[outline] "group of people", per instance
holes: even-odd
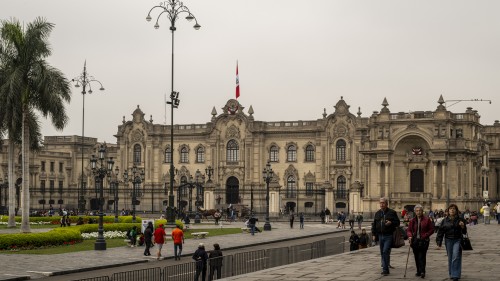
[[[144,243],[145,247],[144,254],[146,256],[151,256],[150,250],[153,246],[157,246],[157,251],[156,255],[158,260],[160,260],[162,256],[161,252],[164,244],[165,244],[167,234],[166,233],[163,224],[160,224],[155,230],[152,222],[148,222],[143,234]],[[179,224],[172,231],[171,236],[173,241],[174,249],[174,256],[175,260],[180,260],[182,253],[184,241],[184,233]],[[127,234],[127,235],[131,242],[131,247],[135,247],[136,243],[137,232],[137,228],[135,225]]]
[[[443,243],[446,249],[448,260],[448,269],[449,277],[455,281],[461,278],[462,258],[461,240],[463,239],[463,235],[467,234],[467,223],[464,218],[460,216],[460,212],[457,205],[451,203],[445,211],[445,215],[435,231],[435,225],[429,216],[424,215],[422,204],[414,206],[414,216],[410,219],[406,232],[414,257],[417,272],[414,274],[418,277],[425,278],[426,274],[426,255],[431,241],[430,237],[437,231],[436,243],[438,249],[442,249]],[[378,241],[380,248],[382,268],[381,275],[389,275],[390,263],[390,255],[393,242],[393,235],[395,231],[399,231],[400,220],[397,213],[392,209],[388,208],[388,200],[385,198],[380,198],[380,209],[375,213],[374,220],[372,224],[372,240]]]

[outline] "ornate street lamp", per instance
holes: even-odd
[[[95,183],[97,188],[98,186],[100,195],[99,202],[99,215],[98,236],[95,243],[95,250],[106,250],[106,242],[103,235],[103,202],[104,204],[103,191],[104,187],[103,185],[105,176],[111,176],[114,164],[113,158],[111,156],[107,161],[107,166],[104,161],[105,159],[106,150],[105,146],[101,145],[98,153],[98,158],[96,158],[93,154],[90,161],[92,172],[95,177]],[[98,168],[97,165],[99,159],[100,164]]]
[[[81,150],[81,174],[80,189],[78,189],[78,208],[80,212],[85,210],[86,203],[84,197],[85,190],[84,181],[84,119],[85,113],[84,115],[85,109],[84,105],[85,103],[85,95],[93,93],[91,85],[98,83],[100,86],[99,90],[103,91],[105,90],[101,82],[97,80],[92,76],[89,75],[86,70],[86,62],[85,60],[83,71],[80,75],[71,81],[76,82],[75,87],[79,87],[82,86],[82,95],[83,99],[82,106],[82,127]],[[88,86],[88,91],[86,90]]]
[[[174,181],[174,167],[173,165],[174,161],[173,129],[173,112],[174,108],[178,108],[180,101],[178,97],[180,92],[174,92],[174,33],[176,29],[175,24],[180,15],[184,13],[187,14],[186,18],[188,21],[195,20],[194,28],[197,30],[201,27],[194,16],[184,4],[177,0],[169,0],[161,3],[150,10],[146,18],[147,22],[152,20],[151,13],[154,9],[158,9],[161,11],[156,20],[154,27],[157,29],[160,27],[158,21],[162,15],[166,15],[170,23],[170,28],[172,37],[171,70],[171,93],[170,97],[171,101],[166,103],[171,104],[171,120],[170,143],[171,154],[170,165],[170,188],[168,200],[168,205],[166,215],[168,226],[175,226],[174,199],[174,193],[173,189]]]
[[[142,170],[138,171],[138,167],[134,164],[131,171],[131,178],[129,178],[129,174],[127,170],[125,170],[124,175],[124,181],[128,186],[128,182],[131,182],[133,186],[132,189],[132,206],[133,208],[132,213],[133,217],[132,218],[132,222],[135,223],[136,221],[136,208],[138,192],[137,190],[140,188],[142,182],[144,182],[145,178],[145,174],[144,170]]]
[[[264,230],[269,231],[271,231],[271,226],[269,218],[269,184],[274,175],[274,173],[271,167],[270,161],[268,161],[265,168],[263,170],[262,175],[263,173],[263,178],[266,183],[266,217],[265,219],[266,221],[264,225]]]

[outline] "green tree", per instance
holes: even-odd
[[[65,108],[65,103],[70,101],[71,95],[69,81],[62,72],[48,64],[45,59],[52,54],[48,40],[54,25],[39,17],[24,28],[18,20],[2,21],[1,34],[2,46],[0,56],[3,78],[3,83],[0,87],[4,99],[10,101],[11,105],[17,107],[12,111],[21,112],[22,166],[22,215],[21,232],[30,232],[29,217],[30,204],[29,181],[29,165],[31,140],[30,131],[37,124],[36,111],[40,112],[42,116],[51,120],[56,129],[62,130],[67,123],[68,119]],[[13,131],[15,137],[18,130]]]

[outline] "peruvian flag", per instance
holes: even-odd
[[[237,61],[236,76],[236,100],[240,95],[239,79],[238,68],[238,63]]]

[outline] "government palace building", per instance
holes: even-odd
[[[171,146],[171,125],[156,124],[137,106],[129,119],[124,117],[115,134],[116,144],[101,143],[96,138],[77,136],[45,136],[42,151],[32,152],[30,167],[30,209],[36,210],[56,208],[77,209],[79,204],[87,210],[98,210],[100,187],[92,173],[90,158],[104,145],[108,156],[113,157],[115,167],[111,176],[106,177],[103,184],[103,209],[107,212],[135,209],[138,214],[164,212],[167,206],[170,187],[170,166],[173,159],[174,173],[173,188],[175,207],[186,210],[227,208],[230,203],[234,206],[252,208],[258,215],[266,212],[266,195],[269,187],[269,210],[271,217],[290,211],[314,215],[327,208],[333,212],[363,212],[367,218],[379,209],[379,197],[389,198],[389,206],[397,211],[420,204],[427,210],[444,209],[447,204],[454,203],[461,209],[478,210],[484,201],[497,202],[500,198],[500,124],[498,120],[492,125],[480,124],[480,114],[471,108],[459,113],[447,111],[442,95],[429,111],[391,112],[388,101],[384,99],[379,110],[366,117],[353,110],[342,97],[330,110],[325,109],[322,118],[305,121],[255,121],[252,105],[247,108],[232,98],[220,110],[212,109],[211,119],[202,124],[178,124],[173,126],[173,146]],[[0,204],[4,213],[7,205],[8,140],[4,140],[0,153]],[[14,172],[19,183],[21,175],[20,147],[16,147]],[[263,172],[268,162],[274,173],[269,182],[264,179]],[[143,182],[124,181],[125,170],[130,180],[143,172]],[[20,185],[16,185],[16,209],[19,205]]]

